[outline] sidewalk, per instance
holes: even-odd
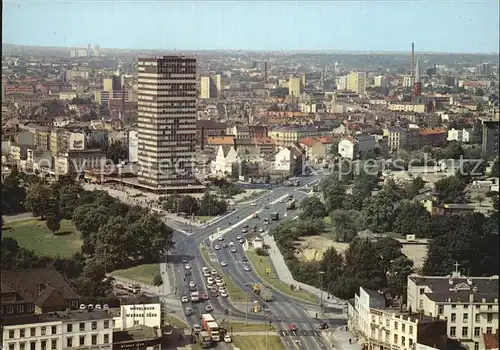
[[[325,336],[326,340],[330,342],[334,347],[335,349],[340,350],[361,350],[362,348],[356,341],[356,337],[349,332],[345,330],[345,325],[336,329],[330,332],[326,332]],[[349,339],[351,339],[351,344],[349,344]]]
[[[319,298],[323,297],[323,302],[325,306],[336,308],[343,308],[346,302],[334,297],[330,300],[326,299],[328,295],[328,292],[324,291],[321,294],[321,290],[315,287],[296,281],[293,277],[290,271],[287,266],[283,257],[278,248],[276,243],[273,238],[269,235],[264,235],[263,238],[266,245],[270,247],[269,252],[269,256],[272,262],[277,274],[277,276],[281,281],[290,285],[299,286],[303,290],[315,295]]]

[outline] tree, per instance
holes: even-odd
[[[481,159],[477,160],[470,160],[461,163],[459,168],[456,172],[456,176],[460,179],[466,184],[470,183],[474,177],[480,177],[485,175],[487,163],[484,160]]]
[[[331,214],[331,220],[334,227],[337,241],[344,242],[351,242],[356,236],[358,232],[364,228],[364,218],[361,212],[356,210],[348,210],[336,209]]]
[[[461,145],[458,142],[454,141],[450,141],[447,146],[443,151],[443,158],[448,159],[459,159],[464,156],[465,152]]]
[[[193,197],[188,195],[183,195],[185,196],[181,196],[178,200],[178,211],[181,212],[191,215],[195,214],[199,211],[199,207],[200,207],[197,199]]]
[[[408,276],[414,272],[414,262],[404,255],[401,255],[390,262],[390,265],[387,276],[387,282],[388,286],[392,293],[393,293],[406,299],[407,289],[407,280]]]
[[[53,193],[48,185],[41,183],[36,183],[29,186],[26,196],[25,202],[25,206],[27,210],[32,212],[35,217],[40,216],[43,220],[47,216],[56,211],[56,206],[58,211],[57,193]]]
[[[301,219],[314,218],[324,218],[327,214],[325,206],[318,197],[314,196],[309,196],[304,199],[300,205],[301,210],[300,217]]]
[[[366,198],[363,203],[362,213],[366,220],[366,227],[373,231],[373,232],[380,233],[391,231],[395,213],[395,209],[390,194],[382,190],[380,193],[372,197]]]
[[[126,261],[128,263],[130,247],[126,247],[125,243],[125,239],[127,232],[127,226],[122,217],[114,217],[99,228],[95,236],[95,256],[96,262],[104,266],[105,271],[111,271],[118,268],[126,266]]]
[[[13,167],[11,172],[4,180],[2,184],[1,212],[5,214],[15,214],[20,213],[25,211],[24,200],[25,202],[26,193],[25,189],[21,184],[20,179],[22,175],[17,171],[17,167]]]
[[[324,252],[321,260],[319,266],[320,271],[325,272],[323,277],[325,285],[329,285],[333,282],[337,282],[341,278],[343,269],[343,259],[342,255],[338,253],[334,247],[330,247]]]
[[[403,200],[396,205],[395,218],[393,224],[393,229],[394,231],[404,235],[413,234],[419,237],[426,237],[431,223],[431,217],[429,213],[421,203],[411,201],[407,200]]]
[[[340,183],[336,182],[324,188],[323,193],[324,198],[326,206],[329,211],[342,208],[342,205],[345,199],[346,191],[344,187]]]
[[[60,230],[61,225],[60,224],[60,218],[55,215],[51,215],[47,217],[46,224],[47,228],[54,234],[55,234],[55,232]]]
[[[500,176],[499,163],[499,158],[497,157],[494,161],[491,168],[491,177],[498,177]]]
[[[435,189],[439,194],[439,198],[445,203],[460,203],[464,201],[464,193],[466,185],[461,179],[456,176],[450,176],[440,180],[435,183]]]
[[[156,274],[153,279],[153,285],[157,287],[163,284],[163,282],[162,278],[160,274]]]

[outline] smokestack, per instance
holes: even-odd
[[[264,81],[266,85],[267,83],[267,61],[265,61],[264,64]]]
[[[414,64],[415,66],[414,59],[414,42],[412,42],[411,58],[410,69],[410,73],[413,78],[414,75]]]

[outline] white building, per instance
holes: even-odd
[[[356,135],[355,137],[351,136],[346,136],[339,142],[338,147],[338,152],[342,158],[350,159],[352,160],[357,158],[360,153],[366,152],[374,150],[377,144],[374,135]]]
[[[483,334],[490,334],[498,332],[498,304],[499,284],[498,276],[486,277],[464,277],[457,270],[448,276],[425,276],[413,275],[409,276],[407,296],[408,304],[413,310],[422,312],[426,315],[448,320],[448,326],[447,333],[450,338],[458,339],[471,350],[479,350],[480,340]]]
[[[350,300],[348,304],[348,326],[351,332],[358,336],[361,344],[368,345],[368,348],[374,350],[396,349],[403,350],[412,350],[421,346],[422,349],[431,350],[436,349],[432,346],[438,344],[443,341],[443,335],[446,340],[446,321],[434,319],[421,314],[402,311],[399,305],[393,300],[387,299],[383,294],[360,287],[359,293],[355,295],[355,298]],[[423,325],[421,329],[418,328]]]
[[[45,314],[5,317],[2,320],[3,330],[2,349],[15,350],[39,350],[48,349],[59,350],[71,348],[112,349],[113,337],[112,326],[112,317],[107,311],[73,311],[71,312],[56,312]]]
[[[470,143],[471,132],[465,129],[459,130],[453,128],[449,130],[448,131],[448,135],[447,140],[450,141],[456,141],[459,143]]]
[[[160,329],[162,326],[162,309],[160,301],[158,298],[141,296],[135,300],[124,302],[121,303],[119,316],[113,317],[113,329],[123,330],[137,326],[146,326],[152,328],[156,328]]]
[[[286,147],[279,149],[279,152],[275,155],[275,159],[274,170],[282,172],[291,172],[293,165],[293,160],[294,156],[291,149],[287,147]]]
[[[128,132],[127,136],[128,154],[128,158],[129,162],[133,163],[137,163],[138,161],[138,135],[137,131],[132,130]]]
[[[384,76],[376,76],[374,79],[374,86],[377,87],[387,87],[389,83],[389,79]]]
[[[221,144],[218,149],[217,155],[215,159],[212,163],[212,173],[216,174],[225,175],[231,175],[233,169],[233,165],[239,163],[241,159],[233,146],[226,147]]]

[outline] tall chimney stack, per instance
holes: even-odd
[[[410,73],[413,78],[414,76],[414,68],[415,64],[414,59],[414,42],[412,42],[411,58],[410,69]]]

